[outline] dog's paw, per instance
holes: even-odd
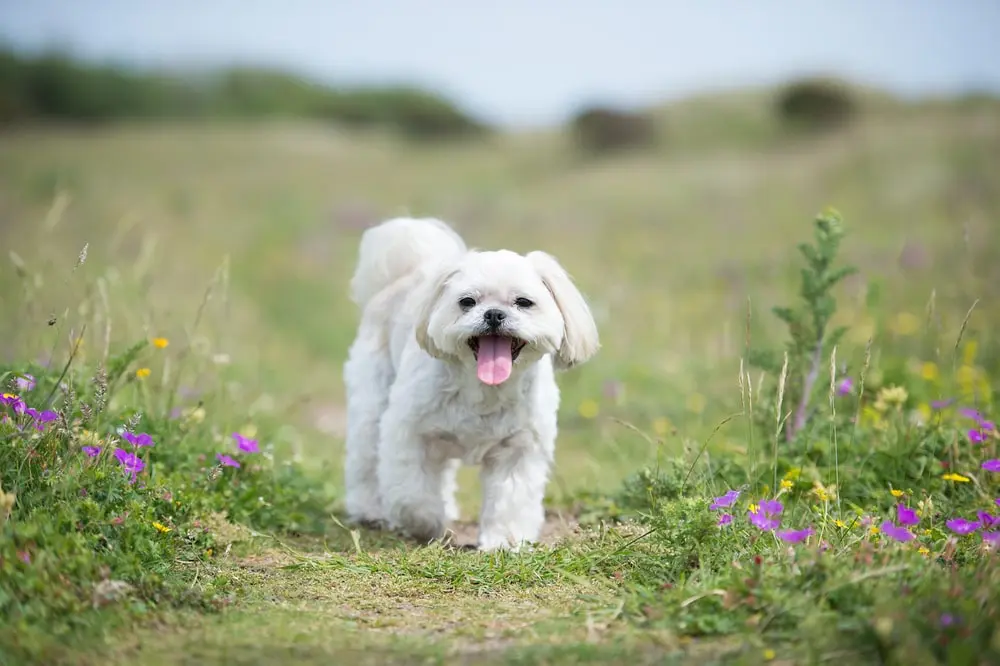
[[[503,550],[515,553],[522,552],[529,552],[535,548],[530,541],[514,540],[510,539],[507,535],[492,532],[488,530],[485,530],[480,533],[477,549],[483,552],[491,552]]]
[[[350,520],[351,525],[365,529],[375,531],[381,531],[387,529],[387,522],[381,518],[360,518]]]
[[[346,513],[346,519],[349,524],[370,529],[383,529],[386,521],[379,511],[367,507],[362,509],[354,508],[349,507]]]
[[[407,507],[393,511],[393,517],[389,522],[391,528],[425,544],[441,538],[445,535],[445,521],[444,516],[437,512]]]

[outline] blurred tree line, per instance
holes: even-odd
[[[0,125],[51,120],[94,123],[128,119],[253,118],[294,117],[327,120],[350,126],[387,128],[417,139],[435,139],[479,134],[489,129],[440,95],[410,87],[340,89],[324,86],[287,73],[255,68],[231,69],[191,75],[140,72],[117,66],[86,64],[60,51],[27,56],[0,46]]]

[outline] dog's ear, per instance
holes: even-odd
[[[599,337],[595,321],[585,300],[572,281],[570,277],[554,257],[544,252],[535,251],[525,255],[555,300],[564,320],[564,328],[562,344],[554,358],[556,368],[567,369],[586,361],[596,354],[600,346]]]
[[[431,317],[440,300],[448,282],[459,270],[453,266],[447,265],[437,269],[431,274],[431,278],[420,287],[416,296],[415,333],[418,344],[422,349],[435,358],[442,358],[446,354],[435,343],[429,330]]]

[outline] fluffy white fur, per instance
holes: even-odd
[[[436,219],[396,218],[366,231],[361,239],[358,264],[351,282],[351,296],[361,309],[361,321],[343,373],[347,392],[346,510],[354,522],[381,524],[427,541],[444,536],[448,523],[458,517],[454,496],[459,464],[480,465],[483,494],[478,543],[479,549],[515,548],[537,539],[544,521],[543,498],[554,454],[559,396],[553,370],[572,367],[592,357],[599,348],[598,331],[587,304],[557,260],[544,252],[470,251],[451,227]],[[499,308],[505,315],[503,333],[526,343],[506,381],[495,386],[480,381],[470,338],[482,334],[485,311]]]

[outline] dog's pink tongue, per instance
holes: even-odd
[[[510,377],[512,370],[511,338],[497,336],[483,336],[479,338],[477,376],[483,382],[490,385],[497,385],[505,381]]]

